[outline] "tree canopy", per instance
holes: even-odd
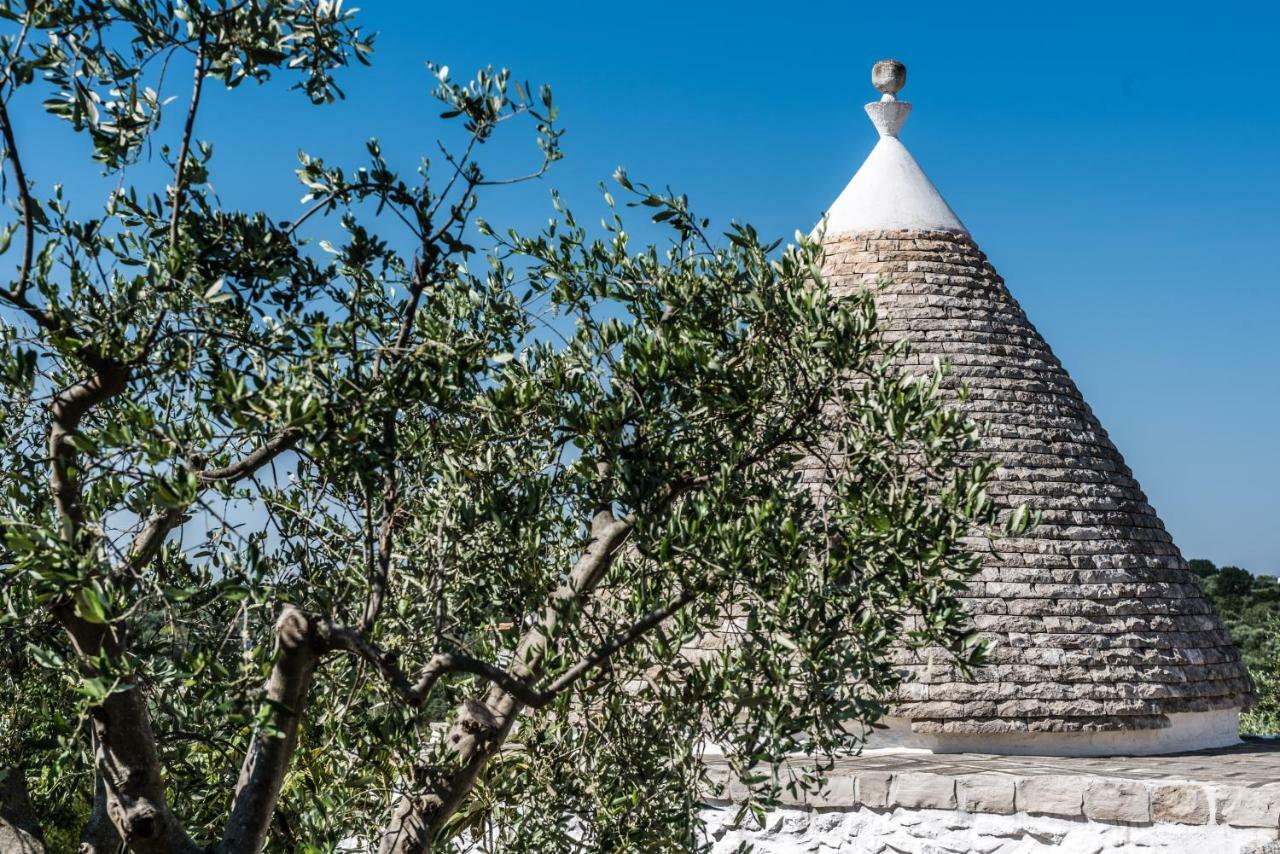
[[[337,166],[315,151],[299,155],[303,202],[291,220],[222,205],[213,188],[215,132],[199,111],[208,86],[290,85],[318,107],[342,95],[338,76],[369,57],[374,41],[341,2],[265,0],[4,0],[0,118],[10,211],[0,242],[9,263],[0,296],[0,691],[1,827],[62,850],[163,852],[332,851],[341,841],[384,852],[425,851],[451,842],[496,851],[697,849],[703,750],[723,749],[759,805],[787,786],[816,788],[822,773],[779,780],[779,758],[802,747],[820,759],[854,747],[899,680],[885,658],[891,644],[939,645],[967,663],[980,657],[954,595],[977,566],[964,537],[998,522],[1025,527],[1028,513],[997,521],[974,427],[937,397],[943,366],[919,376],[896,367],[904,346],[880,339],[871,294],[839,301],[825,289],[819,244],[799,234],[786,246],[742,224],[714,230],[681,195],[616,175],[600,226],[588,228],[553,194],[547,228],[527,235],[482,220],[482,199],[509,183],[540,180],[563,154],[552,92],[490,68],[463,82],[430,67],[443,121],[462,125],[464,143],[404,168],[369,140],[365,163]],[[43,107],[92,141],[92,156],[119,184],[105,199],[74,198],[44,175],[27,174],[12,109],[30,109]],[[522,170],[485,161],[486,143],[522,128],[538,143],[537,160]],[[627,228],[640,215],[666,230],[656,245],[637,245]],[[801,483],[799,460],[825,466],[824,483]]]
[[[1245,569],[1230,565],[1219,567],[1209,560],[1192,559],[1189,566],[1201,579],[1205,592],[1222,618],[1254,680],[1258,703],[1241,716],[1242,731],[1258,735],[1273,736],[1280,734],[1280,579],[1272,575],[1254,575]]]

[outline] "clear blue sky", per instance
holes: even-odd
[[[318,111],[278,87],[212,100],[202,128],[218,141],[214,183],[228,203],[258,205],[286,218],[296,212],[295,151],[300,147],[353,166],[363,159],[363,139],[377,134],[387,153],[406,167],[433,150],[440,128],[423,60],[448,63],[458,78],[485,64],[511,66],[520,78],[552,84],[560,105],[567,157],[542,185],[490,197],[484,215],[494,223],[535,226],[549,213],[546,191],[555,185],[580,212],[596,209],[596,185],[622,163],[633,177],[678,188],[719,223],[735,217],[781,237],[811,226],[855,171],[875,140],[860,105],[871,98],[868,69],[876,58],[897,57],[910,67],[904,98],[916,104],[902,137],[1003,275],[1085,393],[1186,555],[1280,573],[1280,449],[1280,330],[1280,47],[1280,13],[1272,3],[808,3],[534,3],[436,4],[393,0],[364,0],[364,26],[380,32],[373,66],[343,76],[348,102]],[[27,170],[39,181],[90,190],[94,171],[78,166],[81,144],[29,112],[18,129],[41,140]],[[509,150],[514,172],[535,154],[523,141]]]

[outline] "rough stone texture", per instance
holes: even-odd
[[[779,803],[784,806],[793,807],[810,807],[816,805],[812,802],[818,797],[799,788],[792,790],[784,785],[778,795]],[[848,804],[851,798],[852,790],[852,781],[837,777],[831,780],[832,785],[819,797],[829,797],[834,804],[843,801]]]
[[[964,811],[1010,815],[1015,812],[1015,800],[1016,778],[1004,774],[981,773],[957,777],[957,792],[959,808]]]
[[[923,773],[905,773],[894,776],[890,785],[889,802],[891,806],[913,808],[932,808],[950,810],[957,808],[956,781],[952,778],[940,775]]]
[[[1248,788],[1220,787],[1215,794],[1218,807],[1218,821],[1242,827],[1264,827],[1273,828],[1280,827],[1280,784]]]
[[[1248,845],[1241,849],[1241,854],[1280,854],[1280,842],[1272,842],[1253,845]]]
[[[893,96],[905,86],[907,77],[907,70],[904,64],[897,60],[887,59],[878,61],[873,66],[871,76],[873,86],[882,93]]]
[[[1094,821],[1143,823],[1151,822],[1150,797],[1146,786],[1142,782],[1104,778],[1095,778],[1088,781],[1084,793],[1084,813],[1087,818]]]
[[[1059,362],[973,240],[961,233],[902,230],[833,235],[826,239],[825,277],[837,292],[850,293],[888,281],[876,296],[885,337],[912,341],[905,368],[926,371],[937,358],[953,366],[946,388],[952,396],[963,382],[970,392],[959,408],[986,425],[982,450],[1001,466],[988,491],[1007,510],[1024,503],[1042,512],[1042,523],[1024,537],[970,543],[983,558],[983,569],[968,585],[962,599],[976,626],[994,646],[990,663],[966,678],[932,651],[898,650],[895,663],[909,678],[893,713],[909,718],[918,733],[1110,731],[1166,727],[1169,714],[1239,707],[1252,703],[1252,685],[1228,634],[1121,456]],[[825,475],[817,466],[805,476],[819,482]]]
[[[1208,794],[1204,787],[1186,784],[1157,785],[1150,790],[1151,820],[1158,823],[1174,823],[1198,825],[1208,824],[1211,819],[1211,809]]]
[[[847,776],[836,776],[829,779],[822,792],[808,795],[807,801],[812,807],[847,806],[855,802],[854,778]]]
[[[891,773],[872,771],[858,774],[856,780],[855,803],[874,808],[883,808],[888,805],[890,788],[893,776]]]
[[[1177,824],[1140,826],[1024,815],[967,814],[941,810],[899,808],[891,810],[851,809],[840,813],[780,809],[767,815],[764,828],[731,826],[737,807],[709,807],[703,814],[714,854],[729,854],[748,841],[757,854],[1009,854],[1100,854],[1104,852],[1144,852],[1148,854],[1272,854],[1276,831],[1258,828],[1238,828],[1225,825],[1190,826]]]
[[[1016,806],[1018,811],[1041,815],[1048,815],[1072,818],[1082,815],[1084,790],[1087,778],[1071,776],[1046,775],[1021,779],[1016,784]]]

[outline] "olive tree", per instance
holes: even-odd
[[[553,97],[490,68],[463,83],[433,65],[429,82],[464,141],[404,170],[369,141],[367,161],[353,168],[302,153],[297,174],[306,194],[291,220],[224,206],[212,188],[214,130],[200,118],[207,88],[289,82],[318,107],[342,95],[334,75],[373,50],[349,9],[328,0],[5,0],[0,112],[9,212],[0,239],[9,264],[0,293],[0,673],[1,829],[28,844],[90,852],[329,851],[340,843],[391,853],[460,845],[499,851],[697,849],[699,800],[713,793],[703,753],[714,745],[749,789],[748,808],[821,784],[824,759],[854,748],[899,680],[887,657],[892,644],[943,646],[965,664],[979,656],[954,596],[976,565],[964,537],[996,523],[973,426],[940,402],[943,368],[912,376],[879,334],[870,296],[836,299],[822,282],[820,245],[801,235],[787,247],[738,224],[717,233],[679,196],[616,175],[599,226],[585,227],[556,196],[546,230],[532,235],[498,228],[479,217],[481,198],[508,183],[539,180],[562,153]],[[82,198],[27,170],[15,112],[43,107],[92,141],[93,156],[118,186],[106,199]],[[523,126],[540,147],[524,170],[483,161],[487,142]],[[655,245],[637,245],[626,222],[636,212],[660,230]],[[780,761],[800,749],[815,757],[802,773]]]

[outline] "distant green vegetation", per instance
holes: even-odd
[[[1202,581],[1203,586],[1239,648],[1254,680],[1259,700],[1258,705],[1242,716],[1242,731],[1253,734],[1280,735],[1280,577],[1253,574],[1236,566],[1217,567],[1209,560],[1192,560],[1189,567]]]

